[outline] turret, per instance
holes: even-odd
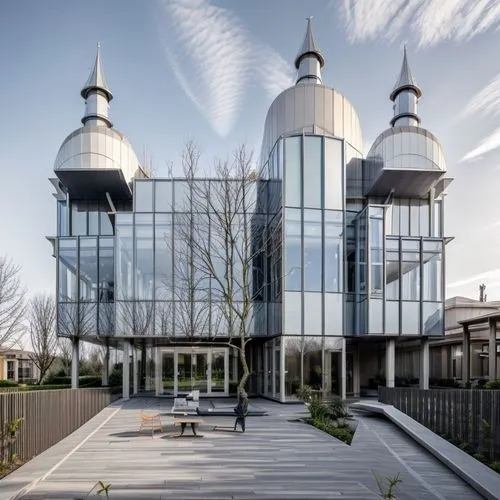
[[[417,103],[422,94],[421,90],[412,75],[409,66],[407,57],[406,46],[404,47],[404,56],[401,71],[398,79],[389,98],[394,102],[394,116],[390,123],[392,127],[403,125],[418,126],[421,121],[417,111]]]
[[[107,85],[104,75],[100,54],[100,45],[98,42],[97,47],[97,52],[94,64],[88,79],[81,91],[81,96],[85,99],[86,103],[85,115],[82,119],[82,123],[85,124],[112,127],[112,124],[108,117],[109,102],[112,100],[113,96]]]
[[[295,66],[298,71],[296,84],[305,83],[322,84],[321,73],[321,69],[324,65],[325,61],[323,56],[316,45],[312,31],[311,24],[311,16],[307,20],[307,28],[305,37],[301,48],[295,60]]]

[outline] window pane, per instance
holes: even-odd
[[[420,334],[419,321],[420,302],[402,302],[402,335],[416,335]]]
[[[441,302],[437,303],[427,302],[423,302],[423,326],[424,334],[433,335],[443,335],[443,305]]]
[[[156,214],[155,219],[155,276],[156,300],[171,300],[173,287],[172,274],[172,250],[173,246],[172,239],[172,215]]]
[[[322,291],[322,239],[321,210],[304,210],[304,290],[309,291]]]
[[[423,255],[423,301],[442,301],[442,268],[441,253],[425,253]]]
[[[133,232],[132,215],[124,214],[116,216],[116,237],[117,251],[116,255],[117,263],[116,262],[117,296],[118,300],[129,299],[133,299]]]
[[[153,181],[136,181],[135,184],[134,198],[135,200],[135,210],[139,212],[151,212],[153,209]]]
[[[304,293],[304,335],[322,335],[322,294],[318,293]]]
[[[321,208],[321,201],[322,195],[321,191],[322,151],[322,141],[321,137],[307,136],[304,139],[304,166],[303,170],[304,200],[304,207]]]
[[[338,293],[327,293],[324,295],[325,305],[325,330],[324,332],[325,336],[332,335],[330,336],[343,335],[343,311],[342,294]]]
[[[285,144],[285,202],[286,206],[301,206],[301,187],[302,183],[301,172],[301,137],[292,137],[286,139]]]
[[[186,212],[190,212],[190,198],[189,194],[190,190],[187,182],[174,181],[174,187],[175,209],[177,211]]]
[[[97,299],[98,278],[97,273],[97,245],[96,238],[80,238],[80,267],[79,271],[80,277],[80,300],[85,301],[96,301]]]
[[[343,229],[343,219],[342,212],[338,211],[325,211],[324,214],[325,219],[324,224],[325,241],[324,262],[325,292],[343,292],[343,262],[342,255],[343,243],[342,239]]]
[[[59,201],[57,205],[58,207],[58,236],[69,236],[68,228],[68,224],[67,205],[66,201]]]
[[[303,337],[288,337],[284,339],[285,341],[285,394],[291,398],[295,397],[297,392],[301,385],[301,375],[302,351]]]
[[[155,181],[155,211],[160,212],[168,212],[172,211],[172,182],[160,181]]]
[[[296,209],[286,209],[285,214],[285,290],[297,291],[301,290],[301,273],[302,269],[301,254],[301,211]]]
[[[369,334],[383,334],[383,301],[380,299],[370,299],[369,304]]]
[[[59,276],[58,293],[59,301],[63,302],[68,301],[76,301],[78,297],[77,296],[77,239],[75,238],[59,240],[59,249],[58,253],[59,269]]]
[[[343,171],[342,158],[342,142],[337,140],[325,138],[325,161],[324,188],[324,198],[325,208],[330,209],[336,209],[341,210],[343,207],[343,182],[342,175]]]
[[[87,235],[87,203],[82,201],[83,202],[73,202],[71,205],[71,234],[74,236]]]
[[[138,214],[135,218],[135,243],[136,263],[135,286],[135,299],[153,300],[153,223],[153,218],[151,214]]]
[[[284,331],[287,334],[302,334],[302,314],[301,293],[293,292],[285,292],[285,308]]]
[[[436,237],[442,237],[441,218],[442,204],[442,200],[437,200],[435,201],[434,210],[434,232],[433,236]]]
[[[385,334],[399,334],[399,302],[395,301],[387,300],[386,303],[385,328]]]

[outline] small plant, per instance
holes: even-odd
[[[308,386],[309,385],[305,385],[300,387],[296,393],[297,397],[305,403],[309,403],[312,401],[313,397],[312,387]]]
[[[500,380],[498,379],[487,382],[487,383],[484,384],[484,389],[491,389],[489,390],[496,389],[500,389]]]
[[[346,418],[348,415],[346,403],[345,401],[338,397],[334,397],[328,406],[332,419]]]
[[[492,439],[492,434],[491,427],[488,421],[482,418],[480,422],[480,432],[482,439],[482,444],[484,455],[488,458],[492,458],[490,453],[491,449]]]
[[[313,399],[309,404],[309,411],[312,419],[315,420],[319,419],[320,420],[325,420],[330,419],[330,412],[328,407],[319,401]]]
[[[107,500],[109,500],[109,491],[111,487],[111,484],[106,484],[102,481],[99,480],[93,485],[91,489],[87,494],[85,498],[88,498],[91,493],[95,490],[97,489],[96,494],[100,496],[102,492],[103,493],[104,493]]]
[[[494,461],[489,464],[489,467],[498,473],[500,473],[500,461]]]
[[[379,495],[382,499],[387,500],[397,499],[394,494],[394,490],[397,486],[397,485],[403,481],[399,478],[400,474],[399,473],[393,477],[386,477],[383,482],[376,474],[374,474],[379,490]],[[384,485],[384,481],[386,484]]]
[[[14,447],[17,437],[17,433],[24,419],[22,416],[11,421],[6,421],[0,432],[0,462],[3,466],[3,468],[8,468],[17,461],[17,456],[14,452]]]

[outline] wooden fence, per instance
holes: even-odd
[[[434,432],[448,439],[455,444],[472,453],[479,453],[490,460],[500,460],[500,391],[496,390],[438,389],[424,390],[408,388],[395,388],[379,387],[379,401],[392,405]]]
[[[19,418],[23,419],[11,451],[7,450],[7,454],[15,453],[20,460],[28,460],[41,453],[74,431],[98,413],[121,395],[111,394],[109,388],[90,388],[88,389],[69,389],[8,393],[0,394],[0,428],[4,434],[9,424]]]

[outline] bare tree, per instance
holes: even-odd
[[[19,342],[24,330],[24,326],[23,321],[26,308],[26,289],[21,285],[20,276],[20,268],[12,263],[6,256],[0,256],[0,346],[6,348],[10,348]]]
[[[63,337],[58,338],[58,349],[59,357],[62,363],[65,374],[68,375],[70,374],[70,370],[72,359],[72,344],[69,338]]]
[[[213,170],[215,180],[197,178],[199,154],[194,144],[189,142],[183,154],[183,166],[189,189],[190,209],[179,215],[185,219],[175,226],[176,238],[184,242],[185,254],[183,261],[187,261],[193,290],[188,289],[188,301],[192,303],[196,293],[203,294],[206,283],[210,282],[212,326],[211,330],[212,340],[217,336],[238,353],[242,369],[242,375],[238,385],[238,396],[247,399],[245,388],[250,373],[246,357],[246,347],[251,340],[250,326],[253,315],[252,273],[254,261],[265,249],[266,243],[263,238],[256,238],[257,233],[254,216],[257,201],[256,192],[258,180],[254,170],[252,156],[243,145],[235,151],[231,161],[217,161]]]
[[[97,306],[95,302],[81,300],[77,302],[71,302],[61,303],[59,306],[58,329],[58,335],[71,338],[79,338],[95,334],[97,333],[96,316]]]
[[[57,351],[57,338],[55,330],[56,312],[56,307],[54,297],[47,295],[36,295],[30,300],[29,323],[30,335],[33,352],[30,357],[39,370],[39,376],[38,383],[41,383],[52,364],[55,358]]]

